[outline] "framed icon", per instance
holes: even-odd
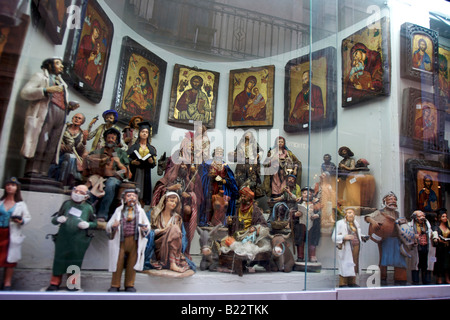
[[[230,71],[229,87],[228,118],[228,128],[249,127],[272,127],[274,119],[274,78],[275,66],[269,66],[257,67],[234,70]]]
[[[390,27],[389,19],[385,17],[351,35],[342,41],[342,71],[343,75],[342,90],[342,106],[347,107],[365,101],[371,100],[378,97],[390,95],[391,66],[390,59],[391,55],[390,51]]]
[[[64,80],[92,102],[98,103],[102,100],[112,43],[114,32],[113,24],[96,0],[83,0],[81,4],[81,29],[74,28],[70,31],[64,58],[65,71],[63,75]]]
[[[438,32],[410,23],[404,23],[401,27],[401,45],[400,49],[401,55],[401,77],[421,82],[421,83],[433,85],[438,71]]]
[[[160,113],[165,81],[167,66],[167,62],[139,44],[129,37],[123,37],[122,46],[115,89],[116,95],[114,96],[113,103],[115,109],[119,115],[119,122],[127,125],[133,117],[140,116],[152,125],[153,134],[157,134],[159,126]]]
[[[336,48],[329,47],[312,53],[312,63],[309,54],[292,60],[287,63],[285,70],[285,99],[284,130],[291,133],[296,132],[308,132],[310,128],[313,130],[335,127],[337,119],[336,112],[337,108],[336,91],[337,85],[336,62]]]
[[[215,128],[216,114],[216,109],[220,76],[218,72],[207,70],[176,64],[174,68],[169,109],[168,122],[173,125],[189,129],[193,129],[196,122],[200,122],[209,129]]]

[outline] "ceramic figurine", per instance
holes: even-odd
[[[345,217],[337,222],[331,237],[332,241],[336,243],[337,251],[337,260],[339,272],[339,287],[357,287],[356,278],[359,273],[359,262],[361,243],[368,241],[368,236],[362,235],[359,222],[355,219],[356,215],[355,208],[345,208]]]
[[[316,263],[318,262],[316,255],[316,247],[318,246],[320,238],[320,214],[313,202],[314,194],[314,189],[307,187],[301,189],[302,197],[296,209],[295,207],[291,209],[291,218],[294,234],[294,240],[297,250],[297,262],[305,262],[305,253],[306,237],[308,237],[308,256],[309,262]]]
[[[152,209],[150,213],[151,219],[151,232],[149,236],[149,240],[146,251],[146,267],[159,270],[166,269],[176,273],[184,273],[188,271],[192,268],[195,269],[195,265],[186,256],[184,251],[186,240],[186,234],[181,213],[181,197],[175,192],[168,191],[161,199],[157,206]]]
[[[138,124],[139,128],[139,137],[135,144],[130,147],[127,152],[130,162],[130,167],[132,175],[132,181],[136,183],[136,187],[140,189],[141,191],[139,198],[143,206],[151,204],[152,192],[152,187],[151,170],[157,166],[157,152],[155,147],[151,145],[151,138],[152,128],[149,122],[141,122]]]
[[[129,159],[125,151],[120,148],[120,132],[113,128],[109,128],[103,135],[106,146],[93,152],[86,157],[83,164],[83,175],[89,178],[89,182],[93,176],[102,179],[95,179],[99,184],[104,182],[103,195],[99,197],[95,196],[100,203],[97,212],[97,219],[101,222],[106,222],[109,216],[110,208],[123,181],[131,178],[131,172],[129,168]],[[97,185],[90,185],[92,189],[96,189]]]
[[[224,152],[223,148],[219,147],[214,150],[213,159],[207,161],[202,164],[199,170],[203,188],[203,200],[201,205],[199,221],[199,226],[207,226],[211,219],[213,211],[212,205],[212,196],[218,194],[220,190],[224,190],[224,195],[229,197],[230,199],[226,216],[234,215],[236,206],[235,204],[238,193],[238,189],[234,174],[230,167],[223,160]]]
[[[145,212],[140,205],[138,198],[139,190],[135,189],[125,189],[122,194],[122,205],[116,209],[113,215],[107,224],[106,231],[110,239],[108,243],[109,247],[109,271],[113,273],[109,292],[116,292],[120,291],[122,274],[125,267],[125,277],[124,282],[125,292],[136,292],[135,283],[136,271],[143,271],[144,265],[145,251],[148,239],[147,239],[150,229],[150,223]]]
[[[261,163],[261,159],[263,151],[260,147],[251,131],[246,131],[236,147],[235,151],[230,153],[228,156],[230,161],[237,163],[235,170],[235,178],[239,189],[245,186],[249,187],[255,193],[256,199],[262,196],[261,184],[262,184],[260,167]]]
[[[412,219],[408,224],[413,231],[415,236],[415,244],[412,246],[410,251],[411,259],[408,260],[409,264],[409,268],[411,271],[411,280],[414,285],[418,285],[421,277],[423,285],[431,284],[431,273],[434,268],[436,257],[436,249],[433,242],[434,242],[433,237],[438,238],[437,234],[433,234],[432,228],[423,211],[418,210],[413,212],[411,217]]]
[[[394,280],[397,285],[405,285],[407,280],[407,275],[406,271],[407,265],[406,260],[406,256],[401,249],[402,244],[396,227],[396,223],[399,224],[401,220],[407,220],[403,218],[400,218],[400,214],[397,210],[397,196],[392,192],[383,197],[383,208],[365,216],[365,220],[369,225],[369,235],[372,240],[380,245],[378,245],[380,253],[380,260],[379,262],[381,274],[381,280],[382,284],[387,284],[387,266],[394,266]]]
[[[141,116],[134,116],[130,121],[128,126],[127,126],[122,130],[123,136],[123,140],[127,150],[130,147],[135,144],[139,137],[139,128],[138,124],[144,121],[144,118]]]
[[[264,162],[265,174],[264,181],[264,190],[267,196],[272,199],[281,196],[287,184],[287,177],[290,175],[296,176],[296,184],[301,184],[302,165],[298,158],[290,151],[286,145],[286,140],[282,137],[278,137],[273,148],[269,150],[266,160]]]
[[[79,108],[79,104],[75,102],[69,102],[68,92],[66,83],[62,80],[61,75],[65,69],[61,58],[46,59],[42,64],[41,71],[33,75],[21,91],[21,98],[31,102],[26,112],[25,119],[25,127],[24,138],[21,153],[27,160],[25,171],[25,176],[30,177],[47,177],[50,166],[53,161],[58,162],[58,149],[64,130],[67,115],[71,111]]]
[[[26,204],[23,200],[21,194],[20,182],[14,176],[4,182],[4,194],[0,199],[0,267],[5,267],[3,284],[1,289],[5,291],[10,291],[12,287],[12,279],[15,267],[22,256],[21,248],[25,237],[22,232],[23,226],[29,223],[31,219],[31,217]]]
[[[69,273],[68,268],[74,265],[81,269],[84,257],[92,238],[88,232],[89,229],[95,229],[97,225],[92,205],[87,202],[89,198],[89,193],[88,188],[84,185],[78,185],[72,192],[71,199],[63,203],[59,211],[52,217],[52,224],[59,226],[58,234],[54,236],[55,246],[55,250],[51,281],[47,291],[55,291],[59,290],[62,280],[62,276]]]
[[[85,117],[82,113],[78,113],[73,116],[71,124],[68,124],[64,133],[60,148],[60,152],[59,165],[52,165],[50,171],[50,177],[54,177],[57,181],[61,181],[65,187],[73,187],[77,184],[81,184],[83,180],[82,173],[82,166],[83,160],[88,154],[86,147],[87,131],[82,130],[81,127],[85,121]]]
[[[91,131],[94,124],[98,121],[98,117],[94,118],[89,125],[88,130],[89,134],[87,140],[89,141],[93,139],[92,145],[91,152],[103,148],[105,145],[104,133],[109,129],[114,128],[120,131],[120,129],[115,125],[118,121],[118,117],[119,117],[118,113],[114,110],[107,110],[102,115],[105,122],[99,126],[95,131]]]
[[[438,236],[433,238],[435,243],[436,249],[436,262],[434,266],[434,275],[436,276],[436,280],[437,284],[441,284],[445,282],[446,284],[450,284],[450,224],[447,215],[447,209],[443,208],[437,209],[437,225],[433,226],[434,234]]]
[[[163,177],[156,183],[152,201],[152,207],[157,206],[163,196],[170,191],[175,192],[180,196],[181,202],[181,213],[186,231],[188,241],[186,249],[186,255],[190,256],[190,246],[194,236],[197,225],[198,212],[200,203],[202,198],[202,190],[200,177],[197,171],[191,171],[195,166],[182,163],[183,164],[173,164]]]

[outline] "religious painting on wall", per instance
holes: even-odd
[[[124,37],[122,44],[121,55],[119,61],[118,74],[115,89],[116,94],[113,100],[114,109],[119,113],[119,122],[127,125],[133,117],[140,116],[152,125],[153,134],[157,134],[159,126],[160,113],[166,73],[167,63],[162,59],[145,48],[129,37]]]
[[[112,43],[114,31],[114,28],[112,23],[96,0],[83,0],[81,6],[81,28],[75,28],[70,31],[64,59],[65,71],[63,76],[64,80],[87,98],[94,103],[98,103],[102,100]]]
[[[446,116],[446,120],[450,122],[450,74],[448,69],[450,60],[450,48],[441,45],[439,46],[438,65],[438,84],[439,96],[441,97],[442,105],[443,109],[445,109]]]
[[[409,216],[416,210],[420,210],[426,213],[433,214],[436,210],[445,206],[445,195],[448,190],[448,184],[450,175],[450,171],[443,168],[440,162],[420,159],[407,159],[405,166],[405,171],[406,175],[405,180],[405,211]]]
[[[401,55],[401,77],[421,82],[421,83],[433,85],[438,71],[438,34],[436,31],[429,29],[410,23],[404,23],[401,27],[401,45],[400,49]]]
[[[34,24],[42,27],[47,36],[52,40],[54,44],[58,45],[62,43],[67,28],[68,18],[68,9],[72,4],[72,0],[32,0],[32,15],[34,18]]]
[[[216,109],[220,76],[218,72],[208,70],[204,70],[177,64],[174,67],[168,121],[172,125],[188,129],[193,129],[196,122],[200,122],[209,129],[215,128],[216,114]]]
[[[2,130],[9,102],[10,102],[11,94],[15,79],[16,71],[22,51],[28,27],[30,23],[30,17],[24,14],[21,18],[21,23],[16,26],[8,26],[0,27],[0,107],[0,131]]]
[[[403,105],[401,129],[400,140],[400,146],[417,150],[430,152],[435,151],[440,152],[443,148],[443,140],[445,121],[444,111],[439,106],[439,100],[436,95],[413,88],[406,88],[403,93]]]
[[[314,130],[329,128],[336,126],[336,111],[337,107],[336,94],[337,82],[336,67],[336,48],[329,47],[312,53],[312,61],[310,64],[310,54],[292,60],[287,63],[285,70],[285,99],[284,130],[287,132],[308,132],[309,129]]]
[[[342,106],[345,107],[373,99],[380,96],[386,96],[390,95],[391,64],[390,41],[390,31],[389,20],[385,17],[362,29],[346,38],[342,42],[342,70],[343,74],[342,93]]]
[[[274,118],[274,78],[275,66],[269,66],[258,67],[234,70],[230,70],[228,110],[228,128],[249,127],[272,127]]]

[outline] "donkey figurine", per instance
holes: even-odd
[[[214,244],[216,240],[218,229],[223,225],[219,224],[209,231],[201,228],[197,226],[197,232],[200,237],[199,239],[202,256],[202,260],[200,264],[200,270],[204,271],[209,269],[211,271],[216,271],[217,269],[219,257],[219,253],[217,248]]]

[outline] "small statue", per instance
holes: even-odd
[[[372,207],[375,194],[375,189],[376,185],[374,176],[369,173],[369,169],[368,167],[370,163],[365,159],[361,158],[357,161],[353,158],[354,154],[348,147],[341,147],[338,154],[344,158],[339,164],[338,195],[338,199],[345,200],[346,205],[370,208]]]
[[[128,126],[127,126],[122,130],[124,143],[127,149],[134,145],[138,139],[139,137],[139,128],[138,124],[144,121],[144,118],[141,116],[135,116],[131,118],[131,119]]]
[[[157,206],[151,211],[151,231],[149,236],[149,240],[146,251],[146,265],[150,268],[160,270],[165,268],[177,273],[184,273],[192,268],[195,269],[195,265],[186,256],[184,251],[183,242],[187,241],[185,229],[183,225],[183,220],[181,216],[181,197],[175,192],[167,192],[161,199]]]
[[[337,249],[337,259],[339,271],[339,287],[358,287],[356,281],[356,277],[359,273],[359,260],[361,243],[367,241],[369,237],[362,235],[360,226],[358,222],[355,218],[356,217],[355,208],[345,208],[345,217],[337,222],[331,237],[332,241],[336,243]]]
[[[324,161],[322,165],[321,166],[321,172],[329,172],[331,176],[336,174],[336,166],[332,161],[331,163],[332,158],[330,154],[325,154],[323,158]]]
[[[200,178],[197,171],[191,171],[197,168],[193,165],[189,165],[184,163],[178,164],[174,163],[162,178],[155,185],[152,203],[152,207],[156,207],[159,203],[162,197],[168,192],[175,192],[180,196],[181,202],[181,213],[188,241],[187,243],[185,252],[188,257],[190,256],[190,246],[197,228],[197,222],[199,206],[202,198],[202,190]]]
[[[203,199],[200,210],[199,224],[202,228],[210,223],[213,211],[212,204],[212,196],[217,195],[221,189],[226,197],[227,195],[230,199],[226,216],[234,215],[236,206],[235,204],[238,193],[238,187],[232,170],[223,160],[224,152],[223,148],[219,147],[214,150],[213,159],[204,162],[199,169],[199,173],[201,173],[201,178],[203,189]]]
[[[218,262],[219,258],[218,246],[216,245],[218,230],[224,225],[216,225],[212,230],[208,231],[209,230],[204,230],[199,227],[196,229],[199,235],[199,241],[202,255],[202,259],[200,265],[200,270],[204,271],[206,270],[213,271],[217,271]]]
[[[149,122],[145,121],[138,124],[139,127],[138,138],[135,143],[129,148],[127,152],[130,162],[130,168],[132,176],[132,181],[136,183],[136,187],[141,191],[139,198],[143,205],[150,205],[152,196],[152,187],[151,170],[156,167],[157,161],[157,150],[151,143],[152,128]]]
[[[369,235],[372,240],[380,245],[378,245],[380,253],[380,259],[381,281],[384,285],[387,281],[387,266],[394,266],[394,280],[397,285],[405,285],[407,280],[406,267],[407,269],[406,257],[400,249],[402,245],[398,232],[395,225],[400,223],[399,220],[407,220],[399,217],[400,214],[397,210],[397,197],[392,191],[382,198],[384,207],[384,208],[365,216],[365,220],[369,225]]]
[[[98,116],[93,119],[89,125],[88,130],[89,134],[87,140],[89,141],[94,139],[92,144],[91,153],[102,148],[105,146],[104,133],[110,129],[113,128],[120,131],[120,129],[115,125],[118,121],[118,117],[119,117],[118,113],[114,110],[107,110],[102,114],[105,123],[100,125],[95,131],[91,131],[92,127],[98,120]]]
[[[123,181],[131,178],[131,172],[129,166],[129,159],[125,151],[120,148],[120,133],[116,128],[111,128],[104,132],[103,136],[106,146],[91,153],[84,159],[83,168],[83,176],[90,178],[87,180],[91,181],[92,175],[101,177],[103,179],[95,179],[100,183],[105,182],[104,191],[104,196],[99,199],[100,203],[97,213],[97,217],[100,222],[106,222],[109,216],[110,208],[116,196],[116,193]],[[92,185],[90,186],[95,189],[97,187]]]
[[[301,183],[302,165],[299,159],[290,151],[286,145],[286,140],[282,137],[278,137],[275,142],[275,146],[268,151],[268,155],[263,165],[265,169],[264,190],[267,196],[273,199],[281,196],[287,184],[287,177],[291,175],[295,176],[297,185]]]
[[[55,161],[57,164],[59,159],[58,150],[59,144],[63,135],[66,118],[69,112],[78,109],[80,105],[76,102],[69,102],[67,85],[61,77],[64,67],[62,59],[56,58],[45,60],[42,64],[41,71],[33,75],[21,91],[21,98],[31,102],[27,110],[25,117],[25,127],[24,138],[21,153],[27,160],[25,171],[25,176],[30,177],[47,177],[51,163]]]
[[[122,194],[122,205],[116,209],[114,214],[111,218],[106,227],[106,231],[110,238],[109,245],[109,250],[110,254],[109,261],[109,271],[113,272],[111,284],[110,292],[118,292],[121,286],[121,279],[124,266],[126,267],[124,286],[126,292],[136,292],[135,283],[136,271],[142,271],[144,267],[144,258],[147,239],[150,229],[150,223],[145,212],[140,205],[138,199],[139,190],[135,189],[125,189]]]
[[[260,161],[263,151],[260,147],[251,131],[246,131],[236,147],[235,151],[228,154],[228,156],[230,161],[237,163],[235,170],[235,176],[238,187],[240,189],[245,186],[249,187],[254,192],[257,198],[263,196],[261,186],[261,171],[260,167],[261,163]]]
[[[423,211],[417,210],[411,215],[412,220],[408,223],[414,234],[415,242],[410,251],[411,259],[408,260],[411,271],[411,278],[413,285],[419,285],[420,273],[421,272],[422,285],[431,284],[431,273],[434,269],[436,254],[436,249],[433,237],[437,238],[437,234],[433,234],[432,228]]]
[[[73,187],[77,184],[81,184],[83,180],[82,173],[82,166],[83,160],[88,154],[86,147],[87,131],[81,129],[81,127],[85,121],[85,117],[82,113],[78,113],[73,116],[71,124],[68,124],[64,133],[60,148],[60,152],[59,165],[52,165],[50,171],[50,176],[63,183],[64,186]]]
[[[291,209],[291,223],[293,227],[294,235],[294,240],[297,250],[297,262],[305,262],[305,251],[306,237],[308,237],[308,254],[309,262],[314,263],[318,262],[316,255],[316,248],[319,244],[321,223],[320,222],[320,213],[315,206],[313,202],[314,196],[314,189],[305,186],[302,190],[302,197],[296,209],[295,207]]]
[[[89,229],[94,229],[98,226],[95,220],[94,208],[86,201],[90,198],[88,188],[84,185],[79,185],[72,191],[71,199],[65,202],[57,213],[53,216],[52,223],[59,226],[59,230],[57,234],[54,238],[55,244],[55,252],[50,285],[46,291],[58,291],[61,284],[63,275],[68,273],[68,268],[73,265],[77,266],[81,269],[84,257],[92,238],[87,231]],[[76,286],[76,283],[71,284]]]
[[[351,172],[355,169],[355,165],[356,163],[353,157],[354,153],[348,147],[344,146],[339,149],[338,154],[343,158],[340,162],[338,167],[339,175],[339,176],[344,178],[345,179],[347,173]]]
[[[14,269],[22,256],[21,249],[22,244],[25,237],[22,232],[23,226],[29,223],[31,219],[26,203],[22,200],[20,183],[17,178],[13,177],[5,181],[4,186],[5,193],[0,199],[0,266],[5,268],[4,274],[3,287],[3,291],[10,291]]]

